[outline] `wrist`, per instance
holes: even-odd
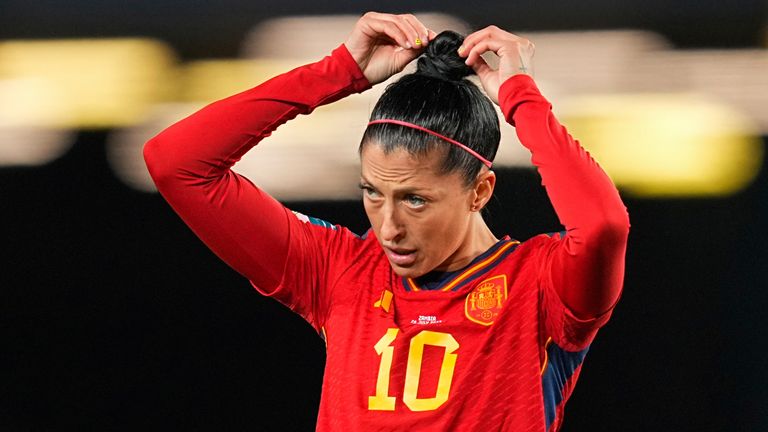
[[[361,92],[371,87],[372,85],[363,72],[359,64],[350,51],[346,44],[342,44],[332,52],[331,57],[338,61],[350,75],[352,80],[352,87],[355,92]]]
[[[521,105],[527,102],[539,101],[550,104],[541,94],[531,75],[520,73],[511,76],[500,85],[498,95],[499,105],[508,123],[514,126],[514,114]]]

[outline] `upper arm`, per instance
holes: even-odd
[[[162,175],[155,176],[159,191],[196,235],[219,257],[248,280],[261,294],[274,297],[318,328],[327,300],[331,276],[339,258],[343,257],[349,241],[347,237],[353,236],[349,231],[318,220],[294,213],[247,179],[231,170],[222,175],[209,178],[186,176],[183,171],[171,172],[172,179],[164,180]]]
[[[173,155],[168,151],[155,151],[155,142],[151,141],[145,146],[145,157],[152,176],[161,194],[192,231],[219,257],[241,274],[269,291],[279,283],[288,251],[290,212],[281,204],[246,178],[229,169],[217,176],[204,176],[181,169],[172,161]]]
[[[370,87],[354,59],[343,45],[320,61],[299,67],[271,79],[253,88],[213,103],[169,127],[148,142],[144,148],[145,161],[158,190],[183,220],[212,251],[266,294],[272,294],[285,284],[286,275],[296,276],[297,267],[305,278],[318,278],[329,268],[329,246],[334,237],[310,230],[281,204],[246,178],[232,171],[232,166],[255,145],[282,124],[298,115]],[[297,280],[294,284],[298,289],[316,292],[323,280],[317,279],[312,284]],[[296,309],[305,310],[297,302]]]
[[[251,283],[261,294],[273,297],[301,316],[318,330],[323,326],[330,306],[333,287],[338,278],[354,260],[354,255],[360,250],[363,241],[345,228],[302,214],[289,212],[288,225],[288,246],[286,256],[281,268],[281,277],[277,284],[266,287],[260,285],[258,281],[251,279]]]
[[[571,237],[567,234],[560,233],[548,238],[541,238],[542,244],[539,257],[539,288],[541,292],[544,324],[548,336],[552,336],[557,344],[568,351],[578,351],[590,344],[598,329],[607,322],[620,295],[623,282],[625,241],[621,242],[621,235],[616,233],[586,240],[588,244],[576,244],[580,241]]]
[[[500,98],[507,121],[514,125],[521,143],[532,152],[532,161],[541,176],[543,185],[561,223],[566,227],[567,233],[541,241],[540,265],[539,276],[548,331],[570,342],[571,346],[584,344],[607,319],[621,292],[629,225],[628,215],[617,189],[608,176],[586,150],[568,132],[555,117],[551,110],[551,104],[543,97],[530,77],[517,75],[505,82],[500,90]]]

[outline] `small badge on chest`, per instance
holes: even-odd
[[[503,304],[507,298],[507,286],[506,275],[498,275],[481,281],[467,296],[465,302],[465,314],[468,319],[479,324],[488,326],[492,324],[501,311]]]

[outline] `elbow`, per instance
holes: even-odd
[[[601,217],[595,217],[587,224],[583,224],[580,229],[569,230],[569,234],[571,241],[569,250],[574,254],[583,246],[590,244],[595,245],[610,246],[625,246],[629,235],[630,225],[628,213],[623,205],[618,210],[602,212]]]
[[[145,143],[143,150],[143,157],[148,171],[153,181],[160,191],[163,185],[173,178],[175,170],[174,165],[167,148],[162,141],[156,136]]]
[[[595,214],[599,215],[594,219],[595,223],[595,227],[600,234],[627,238],[630,227],[630,221],[627,209],[617,192],[615,198],[602,200],[601,205],[595,209]]]
[[[606,214],[596,226],[591,237],[598,239],[598,244],[619,245],[625,246],[629,237],[630,223],[628,213],[623,205],[619,208]]]
[[[629,215],[626,208],[623,204],[618,206],[606,215],[604,223],[607,229],[617,234],[623,235],[624,237],[628,236],[630,225]]]
[[[618,212],[615,212],[609,216],[604,218],[602,222],[597,229],[597,237],[607,244],[626,244],[629,236],[629,215],[624,207],[622,205],[622,211]]]

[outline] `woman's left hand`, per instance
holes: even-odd
[[[459,50],[459,55],[466,58],[466,64],[472,67],[478,76],[488,96],[497,104],[499,88],[505,81],[514,75],[521,74],[533,75],[533,58],[535,47],[533,43],[526,39],[505,31],[495,26],[489,26],[467,36]],[[499,58],[499,68],[495,70],[491,68],[481,56],[484,52],[493,51]]]
[[[435,32],[430,30],[414,16],[410,14],[397,15],[373,12],[368,12],[358,20],[352,32],[344,43],[351,55],[357,63],[367,80],[372,84],[376,84],[385,80],[399,72],[410,62],[420,55],[428,43],[436,36]]]

